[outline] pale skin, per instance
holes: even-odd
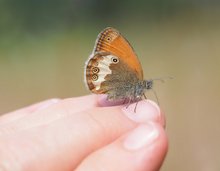
[[[164,130],[165,124],[165,119],[164,115],[156,104],[149,100],[139,101],[136,112],[134,113],[135,104],[132,104],[127,108],[123,105],[112,106],[104,100],[106,98],[95,95],[91,95],[81,97],[65,99],[50,99],[15,111],[4,115],[0,119],[0,170],[9,171],[94,171],[158,171],[162,164],[168,148],[168,143],[166,134]]]

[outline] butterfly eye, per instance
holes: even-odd
[[[108,36],[106,37],[107,41],[110,41],[108,42],[112,41],[112,38],[110,36]]]
[[[92,80],[94,81],[98,80],[98,75],[94,74],[93,76],[92,74]]]
[[[97,73],[101,70],[97,67],[93,67],[92,70],[93,73]]]
[[[119,61],[119,59],[115,57],[112,57],[111,61],[115,64],[117,64]]]

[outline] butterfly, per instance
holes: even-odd
[[[152,89],[153,83],[153,79],[144,80],[142,67],[138,59],[138,58],[129,42],[123,37],[119,31],[109,26],[99,33],[93,51],[85,65],[85,82],[87,86],[90,91],[96,94],[107,94],[107,100],[128,100],[127,104],[140,101],[143,97],[147,98],[144,93],[147,90]]]

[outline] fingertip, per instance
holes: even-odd
[[[166,124],[165,116],[163,112],[161,112],[161,110],[157,103],[151,100],[141,100],[141,101],[133,103],[128,105],[124,105],[122,108],[122,112],[130,119],[138,123],[145,123],[149,121],[154,121],[160,123],[164,128]],[[122,100],[117,100],[111,101],[107,100],[107,95],[103,94],[101,95],[97,95],[97,106],[100,107],[115,106],[124,104],[124,101]]]
[[[166,133],[164,129],[160,124],[153,122],[149,122],[144,124],[139,124],[136,128],[132,130],[125,135],[120,142],[125,154],[129,155],[134,156],[133,170],[159,170],[166,156],[168,149],[168,139]]]
[[[154,102],[156,101],[148,100],[149,103],[153,105],[151,106],[153,106],[157,109],[159,114],[160,114],[160,117],[158,119],[159,123],[161,123],[161,125],[165,128],[166,127],[166,123],[165,114],[161,109],[158,104],[159,103]]]
[[[162,113],[161,112],[160,108],[157,103],[151,100],[144,100],[146,101],[150,104],[156,109],[158,113]]]
[[[165,125],[165,118],[158,105],[154,102],[150,100],[143,100],[136,103],[133,103],[128,106],[122,108],[123,113],[130,119],[138,123],[145,123],[151,121],[153,121],[159,123],[163,126]]]

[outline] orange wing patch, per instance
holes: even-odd
[[[138,78],[141,80],[143,80],[143,71],[140,63],[137,56],[129,43],[116,29],[108,27],[99,34],[97,39],[96,42],[93,53],[95,54],[97,52],[108,52],[118,57],[126,63],[127,63],[127,66],[131,68],[136,73]]]

